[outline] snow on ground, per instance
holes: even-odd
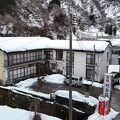
[[[20,109],[16,108],[12,108],[7,106],[0,106],[0,119],[3,120],[31,120],[32,116],[33,118],[34,113],[33,112]],[[44,120],[61,120],[61,119],[54,117],[43,114],[39,114],[41,115],[41,119]]]
[[[37,82],[37,78],[32,78],[28,79],[24,81],[22,81],[18,83],[14,86],[3,87],[9,89],[13,90],[17,91],[16,90],[35,95],[43,97],[50,99],[50,94],[47,94],[39,92],[34,91],[30,89],[30,86],[35,83]],[[2,119],[7,120],[8,120],[8,116],[10,120],[19,120],[19,118],[22,118],[22,120],[29,120],[29,118],[30,112],[28,112],[23,110],[17,109],[13,109],[5,106],[1,107],[0,105],[0,116],[5,117]],[[73,91],[73,99],[79,101],[85,102],[91,105],[91,106],[96,105],[98,104],[98,100],[95,98],[91,96],[88,97],[90,98],[87,98],[83,95],[75,91]],[[64,76],[57,74],[53,74],[55,75],[50,75],[45,77],[45,80],[48,82],[62,84],[64,79]],[[102,120],[103,116],[100,116],[97,112],[97,110],[95,113],[88,118],[88,120]],[[60,90],[59,90],[54,93],[63,97],[67,97],[68,98],[69,96],[68,91]],[[111,110],[110,114],[105,116],[106,118],[106,120],[110,120],[115,117],[118,113],[115,111],[111,109]],[[49,117],[49,116],[47,117],[46,115],[42,114],[42,118],[44,118],[41,120],[57,120],[57,118]],[[92,85],[96,87],[101,87],[104,85],[94,82],[93,81]],[[89,82],[91,81],[83,80],[84,82],[84,84],[92,84]],[[11,115],[14,114],[13,116]],[[7,117],[6,115],[7,113]]]
[[[16,84],[15,86],[19,88],[28,88],[29,87],[36,82],[37,82],[37,78],[31,78],[27,79]]]
[[[109,114],[104,116],[99,114],[97,111],[97,108],[95,112],[95,113],[89,116],[87,120],[111,120],[116,117],[119,113],[115,111],[112,109],[111,110]]]
[[[50,99],[50,94],[48,94],[40,92],[32,91],[34,90],[30,89],[30,85],[31,86],[35,83],[37,82],[37,78],[30,78],[28,79],[27,79],[16,84],[14,85],[16,86],[9,86],[6,88],[13,90],[15,90],[23,92],[30,94],[35,95],[49,99]],[[63,84],[64,78],[66,78],[62,75],[58,74],[52,74],[54,75],[49,75],[45,76],[46,83],[47,82],[59,84]]]
[[[14,85],[16,86],[9,86],[5,88],[13,90],[17,91],[15,90],[19,91],[34,95],[35,95],[49,99],[50,99],[50,94],[48,94],[40,92],[32,91],[34,90],[30,89],[30,85],[31,86],[37,82],[37,78],[31,78],[27,79],[16,84]],[[48,75],[44,77],[45,81],[50,83],[63,84],[64,84],[64,79],[66,78],[62,75],[58,74],[54,74],[52,75]],[[92,86],[98,87],[102,88],[103,86],[104,85],[96,82],[94,82],[92,83],[91,81],[83,80],[84,84],[92,84]]]
[[[58,74],[52,74],[54,75],[49,75],[45,76],[44,80],[47,82],[51,83],[62,84],[64,83],[65,76]]]
[[[61,84],[65,84],[64,83],[65,76],[64,76],[60,74],[51,74],[53,75],[48,75],[44,77],[44,80],[49,83]],[[37,78],[32,78],[22,81],[15,85],[16,87],[21,88],[26,88],[24,89],[30,88],[28,87],[37,82]],[[91,83],[93,82],[91,81],[90,81],[83,79],[82,82],[83,84],[87,84],[91,85],[95,87],[99,87],[102,88],[103,86],[103,84],[96,82]]]
[[[37,78],[31,78],[27,79],[16,84],[14,85],[16,86],[9,86],[6,88],[13,90],[15,90],[23,92],[30,94],[35,95],[49,99],[50,99],[50,94],[48,94],[40,92],[32,91],[34,90],[30,89],[30,85],[31,86],[37,82]],[[60,84],[64,84],[64,82],[65,76],[58,74],[54,74],[52,75],[48,75],[44,77],[44,79],[46,82]],[[91,83],[93,82],[91,81],[83,80],[83,83],[86,84],[92,84],[92,86],[98,87],[102,88],[103,86],[104,85],[96,82]]]
[[[29,79],[24,80],[26,81],[22,81],[18,83],[14,86],[17,86],[12,88],[16,90],[17,90],[28,93],[42,97],[50,99],[50,94],[43,93],[41,92],[37,92],[30,89],[30,85],[31,86],[35,83],[37,82],[37,78],[31,78]]]
[[[37,78],[31,78],[27,79],[18,83],[14,86],[9,86],[6,88],[13,90],[15,90],[23,92],[30,94],[35,95],[49,99],[50,99],[50,94],[48,94],[40,92],[32,91],[34,90],[30,89],[30,85],[31,86],[35,83],[37,82]]]

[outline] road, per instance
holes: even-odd
[[[118,90],[113,90],[112,92],[111,105],[111,106],[115,111],[120,112],[120,91]],[[120,120],[120,114],[114,119],[115,120]]]

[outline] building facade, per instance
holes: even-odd
[[[94,52],[88,51],[73,51],[72,58],[72,75],[74,76],[81,77],[85,79],[91,80],[98,81],[98,82],[104,79],[104,74],[107,72],[109,63],[110,61],[111,53],[109,47],[107,47],[105,51],[101,53],[102,52],[95,52],[95,54],[94,56]],[[58,52],[58,50],[53,50],[53,54],[52,52],[51,54],[53,58],[50,60],[49,61],[49,68],[53,71],[58,72],[64,75],[69,75],[69,51],[65,50],[60,50],[61,53]],[[57,56],[59,56],[59,59],[57,59]]]
[[[113,46],[112,49],[112,63],[110,64],[115,65],[120,65],[120,46]]]
[[[38,47],[34,46],[34,48],[31,48],[27,50],[24,49],[20,50],[16,50],[10,49],[9,51],[5,48],[1,48],[0,53],[0,80],[2,84],[11,84],[23,80],[27,78],[39,76],[52,73],[59,73],[65,75],[69,75],[69,49],[61,44],[61,47],[55,47],[52,45],[48,47],[46,47],[47,42],[44,46],[42,44],[42,47],[37,44]],[[109,64],[111,57],[111,52],[110,45],[108,42],[104,48],[105,49],[100,50],[97,48],[97,44],[95,50],[88,50],[87,48],[83,50],[77,48],[73,48],[72,55],[72,75],[86,79],[97,81],[101,81],[104,77],[104,73],[108,72],[107,71],[107,68]],[[49,42],[56,42],[53,40],[49,40]],[[32,43],[31,46],[29,45],[30,48],[33,44]],[[38,42],[41,43],[41,42],[42,41]]]

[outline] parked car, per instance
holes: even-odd
[[[72,85],[77,87],[82,85],[82,77],[80,77],[72,76]],[[64,81],[64,83],[69,84],[69,76],[67,76]]]
[[[112,87],[113,89],[115,85],[119,85],[120,83],[120,73],[115,73],[115,72],[111,74],[113,75],[112,82]]]

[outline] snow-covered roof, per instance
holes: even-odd
[[[109,65],[108,68],[108,73],[116,72],[119,73],[120,67],[120,65]]]
[[[42,37],[0,37],[0,49],[2,49],[2,50],[7,52],[22,51],[37,49],[47,48],[60,49],[69,49],[69,40],[52,40],[48,38]],[[105,50],[109,43],[105,41],[73,41],[72,49],[74,50],[89,51],[94,51],[94,46],[95,44],[95,49],[97,52],[101,52],[105,51]]]
[[[112,39],[111,42],[113,46],[120,46],[120,38],[118,39]]]

